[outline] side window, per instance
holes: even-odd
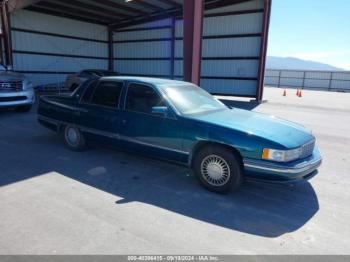
[[[91,100],[92,95],[98,82],[99,81],[95,81],[91,82],[85,90],[83,96],[81,100],[81,102],[85,103],[89,103]]]
[[[130,84],[128,88],[128,90],[126,102],[126,109],[132,111],[140,112],[145,113],[151,113],[152,111],[152,107],[159,106],[166,106],[163,101],[161,97],[154,91],[154,89],[148,86],[140,84]]]
[[[123,85],[123,82],[109,81],[103,81],[101,82],[100,82],[95,91],[93,95],[91,103],[94,104],[108,107],[117,108]]]

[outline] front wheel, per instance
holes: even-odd
[[[193,164],[193,169],[195,174],[199,181],[204,187],[210,191],[218,193],[227,193],[230,191],[235,191],[239,189],[242,183],[243,179],[243,175],[241,162],[239,156],[234,152],[224,147],[215,145],[211,145],[206,147],[198,152],[195,156]]]
[[[80,151],[86,148],[86,143],[83,135],[79,129],[75,126],[71,125],[67,125],[64,129],[64,134],[63,132],[64,137],[64,141],[65,143],[68,147],[69,148],[74,151]]]

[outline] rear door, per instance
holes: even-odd
[[[83,110],[76,115],[76,122],[81,128],[88,138],[100,141],[98,142],[116,143],[119,135],[120,111],[120,103],[122,90],[124,83],[123,81],[104,80],[92,82],[87,88],[82,96],[80,103],[80,106]]]

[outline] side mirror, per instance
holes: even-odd
[[[166,117],[168,114],[168,108],[165,106],[154,106],[156,107],[152,107],[152,114],[158,115]]]

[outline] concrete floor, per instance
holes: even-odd
[[[286,97],[282,97],[282,90],[268,88],[264,94],[268,102],[255,107],[255,111],[271,114],[304,124],[316,135],[324,160],[318,176],[305,184],[293,187],[247,183],[238,193],[221,196],[203,190],[185,168],[104,148],[97,148],[78,153],[67,150],[58,136],[37,124],[35,113],[22,114],[0,110],[0,254],[194,254],[350,254],[350,150],[350,94],[305,91],[302,98],[297,98],[291,90]]]

